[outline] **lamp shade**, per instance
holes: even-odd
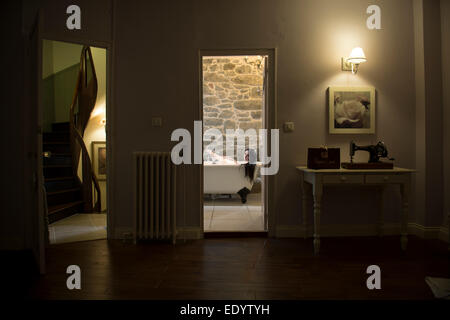
[[[354,47],[356,48],[353,48],[350,55],[347,60],[348,62],[356,64],[362,63],[367,61],[366,57],[362,48],[358,47]]]

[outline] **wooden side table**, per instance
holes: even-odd
[[[362,170],[336,169],[323,169],[319,170],[309,169],[307,167],[299,166],[297,168],[301,174],[301,183],[303,208],[303,223],[306,237],[307,223],[307,202],[308,198],[306,190],[309,183],[312,187],[313,201],[314,220],[313,224],[314,228],[313,242],[315,255],[320,252],[320,223],[322,202],[323,188],[328,185],[343,186],[356,185],[373,186],[378,189],[378,200],[381,205],[383,190],[386,185],[395,184],[400,186],[402,198],[401,231],[401,249],[406,250],[408,240],[407,235],[407,229],[409,205],[409,200],[411,184],[411,175],[415,170],[400,168],[396,167],[393,169],[366,169]],[[380,204],[378,220],[378,226],[379,234],[382,235],[383,225],[383,212]]]

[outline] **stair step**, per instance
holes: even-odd
[[[66,156],[71,156],[71,153],[52,153],[51,152],[50,157],[55,157],[55,156],[59,157]]]
[[[49,192],[47,194],[47,200],[48,206],[60,205],[61,204],[73,202],[82,200],[81,188],[77,187],[73,188],[60,190]]]
[[[70,153],[70,143],[68,142],[44,142],[43,145],[43,150],[44,152],[49,151],[53,153]]]
[[[52,182],[57,181],[70,180],[75,178],[72,176],[64,176],[66,177],[61,177],[49,178],[45,178],[45,182]]]
[[[73,175],[72,167],[73,166],[69,165],[57,164],[59,165],[44,165],[43,169],[44,171],[44,175],[45,179],[54,178]]]
[[[79,187],[79,183],[77,179],[76,179],[72,176],[68,177],[52,178],[46,178],[44,182],[45,188],[48,194],[49,193],[64,190],[71,189]]]
[[[43,152],[50,152],[50,156],[43,158],[44,183],[47,193],[48,215],[49,224],[59,220],[79,212],[82,212],[84,205],[82,198],[82,191],[77,178],[73,175],[72,158],[70,147],[70,122],[52,123],[52,132],[45,132],[43,135]]]
[[[51,153],[49,157],[45,157],[43,158],[43,162],[44,166],[53,165],[71,165],[72,161],[72,157],[70,153]]]
[[[71,167],[71,165],[44,165],[44,168],[52,168],[67,167]]]
[[[65,209],[71,207],[85,203],[82,201],[74,201],[76,202],[72,202],[48,207],[48,213],[49,215]]]
[[[68,122],[61,122],[57,123],[53,123],[52,126],[52,132],[64,132],[70,131],[70,123]]]
[[[44,143],[49,142],[65,142],[69,143],[70,141],[70,132],[68,131],[57,131],[55,132],[44,132],[43,137],[43,141]]]
[[[57,221],[72,215],[78,213],[82,212],[84,202],[82,201],[73,201],[75,202],[71,202],[58,205],[50,206],[48,208],[48,219],[50,224]]]
[[[60,194],[73,192],[78,191],[81,189],[79,188],[68,188],[70,189],[66,189],[50,192],[47,193],[48,196],[56,195]]]

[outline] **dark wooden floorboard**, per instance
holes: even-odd
[[[323,238],[320,256],[313,256],[312,239],[231,238],[221,239],[210,239],[180,242],[174,246],[168,243],[147,243],[135,245],[118,241],[100,240],[67,244],[53,245],[48,250],[48,273],[34,281],[29,288],[24,288],[24,296],[28,298],[47,299],[250,299],[433,299],[433,295],[423,279],[427,276],[450,277],[449,255],[446,244],[437,240],[424,240],[411,235],[407,253],[401,252],[399,237]],[[66,289],[66,267],[72,264],[80,265],[82,273],[82,290],[71,290]],[[368,290],[366,286],[366,268],[373,264],[379,265],[382,273],[381,290]]]

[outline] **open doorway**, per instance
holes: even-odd
[[[107,214],[106,157],[106,98],[107,78],[106,49],[86,46],[79,44],[49,40],[43,40],[42,49],[42,83],[41,87],[43,172],[46,204],[46,215],[48,242],[52,244],[101,239],[106,239]]]
[[[267,217],[265,205],[265,179],[260,173],[261,166],[259,148],[260,143],[258,135],[260,129],[266,128],[265,121],[267,95],[268,55],[201,55],[202,71],[202,105],[204,161],[203,166],[203,219],[205,233],[232,232],[267,232]],[[252,140],[248,135],[253,129],[256,140]],[[244,139],[239,139],[238,129],[244,135]]]

